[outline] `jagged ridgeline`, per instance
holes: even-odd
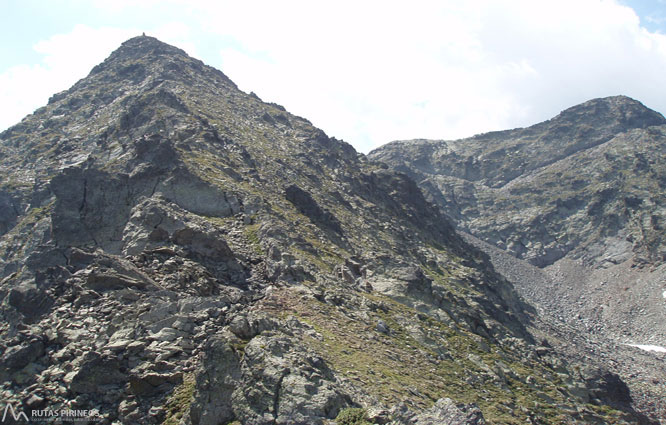
[[[635,423],[641,417],[584,378],[550,348],[534,341],[527,329],[534,311],[517,297],[511,285],[494,270],[484,254],[462,241],[439,210],[427,202],[411,178],[369,161],[344,142],[329,137],[306,120],[239,90],[224,74],[149,36],[128,40],[88,76],[0,135],[0,266],[2,399],[28,412],[39,409],[99,409],[103,423],[270,424],[307,424],[367,422],[404,424],[471,423]]]
[[[461,140],[416,140],[392,142],[372,152],[369,156],[408,174],[415,179],[427,194],[428,199],[441,206],[459,227],[539,267],[549,266],[561,259],[579,259],[587,266],[606,266],[631,259],[637,264],[660,263],[666,260],[666,241],[663,236],[663,226],[666,219],[666,165],[666,118],[625,95],[592,100],[565,110],[553,119],[525,128],[488,133]]]

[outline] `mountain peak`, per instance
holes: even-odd
[[[185,51],[150,36],[142,35],[127,40],[103,62],[92,69],[89,76],[108,71],[121,76],[127,73],[136,74],[137,69],[141,70],[141,75],[151,75],[155,78],[162,78],[170,80],[177,79],[177,76],[187,74],[189,69],[196,74],[203,72],[205,67],[221,75],[220,72],[204,65],[200,60],[190,57]],[[230,81],[224,76],[224,80]]]
[[[119,48],[113,52],[109,59],[116,58],[140,58],[148,56],[163,56],[167,55],[188,56],[183,50],[163,42],[154,37],[143,35],[131,38],[121,44]]]
[[[642,128],[654,125],[659,125],[666,124],[666,119],[659,113],[647,107],[640,102],[630,97],[622,95],[593,99],[567,109],[561,112],[554,120],[577,121],[581,119],[592,119],[597,123],[619,123],[624,129],[635,128]]]

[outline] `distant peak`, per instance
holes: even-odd
[[[564,120],[568,120],[577,117],[588,117],[593,118],[598,121],[619,122],[626,128],[643,128],[654,125],[661,125],[666,124],[666,119],[659,113],[647,107],[640,102],[630,97],[622,95],[593,99],[567,109],[561,112],[555,119]]]
[[[639,101],[625,95],[617,95],[615,96],[611,96],[600,98],[592,99],[583,103],[577,106],[584,107],[592,107],[596,105],[604,104],[611,107],[620,108],[634,108],[650,110]]]
[[[590,100],[593,101],[602,101],[614,103],[618,103],[637,104],[642,105],[641,102],[630,97],[625,95],[614,95],[616,96],[611,96],[600,98]]]

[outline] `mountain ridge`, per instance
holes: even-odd
[[[450,142],[422,141],[390,144],[371,153],[370,158],[389,163],[391,167],[408,174],[424,187],[429,198],[437,203],[466,230],[483,238],[484,234],[474,230],[473,221],[481,215],[480,208],[506,222],[499,215],[515,210],[516,206],[526,204],[523,195],[529,192],[544,193],[544,187],[532,187],[530,181],[546,174],[566,176],[566,181],[572,188],[560,188],[549,192],[551,197],[539,201],[544,208],[551,203],[577,208],[584,202],[576,198],[576,186],[584,187],[586,177],[566,168],[571,161],[588,164],[598,155],[610,155],[600,152],[606,149],[616,151],[621,144],[649,144],[652,137],[659,137],[659,127],[666,123],[661,115],[626,97],[612,97],[590,101],[565,111],[552,120],[525,129],[513,130]],[[520,257],[524,255],[541,265],[548,265],[565,255],[569,248],[555,255],[532,252],[518,245],[511,252]],[[591,171],[590,177],[599,188],[603,200],[603,190],[610,189],[612,176],[597,176]],[[561,123],[560,120],[573,115],[585,120],[590,130],[581,133],[580,123]],[[613,107],[620,112],[608,120],[598,120],[598,110]],[[544,183],[546,187],[557,187],[558,181],[554,177]],[[546,145],[544,141],[557,143],[556,149]],[[626,122],[639,126],[634,129],[625,127]],[[494,206],[494,199],[502,203],[502,208]],[[588,167],[578,166],[580,170],[593,170]],[[477,140],[492,141],[478,145]],[[520,239],[515,232],[510,239]],[[473,199],[477,192],[483,198]],[[650,198],[646,191],[640,196]],[[615,166],[606,159],[609,168]],[[542,220],[532,216],[530,220]],[[648,148],[635,146],[639,150]],[[642,157],[642,151],[635,154]]]
[[[662,235],[666,209],[664,194],[666,170],[662,165],[666,156],[666,122],[662,115],[625,96],[592,100],[568,109],[552,119],[527,128],[493,133],[450,142],[421,140],[391,143],[370,153],[370,158],[409,175],[417,182],[430,201],[438,205],[460,231],[478,238],[473,244],[490,254],[496,267],[509,276],[521,295],[536,306],[539,311],[576,329],[583,335],[623,344],[641,344],[643,340],[659,346],[666,345],[665,315],[662,298],[666,248]],[[520,259],[541,269],[536,273],[516,266]],[[510,261],[495,251],[499,250],[519,260]]]
[[[559,142],[563,151],[549,152],[541,152],[547,159],[518,166],[512,174],[514,177],[521,173],[545,166],[583,149],[588,149],[608,141],[613,134],[632,128],[643,128],[649,126],[666,124],[666,119],[660,114],[647,108],[641,103],[626,96],[613,96],[588,101],[565,110],[552,119],[528,127],[509,130],[491,132],[451,141],[419,139],[391,142],[371,152],[368,156],[389,161],[399,161],[399,158],[383,157],[390,154],[391,149],[403,145],[418,145],[419,149],[426,149],[413,162],[416,167],[425,167],[418,161],[427,161],[427,155],[438,149],[445,151],[454,156],[457,150],[467,149],[466,155],[472,156],[491,157],[486,159],[492,166],[493,156],[518,154],[523,146],[520,142],[524,140],[528,143],[532,142],[533,148],[545,150],[544,142]],[[488,187],[501,187],[512,179],[508,178],[497,180],[497,176],[492,174],[488,176],[472,175],[454,168],[452,176],[459,176],[470,181],[479,181]],[[503,146],[505,151],[499,152],[494,151],[484,152],[485,145],[469,146],[474,143],[496,140],[515,140],[513,145]],[[551,140],[531,139],[546,131]],[[472,163],[466,166],[473,169],[485,169],[483,164],[476,165],[472,157]],[[569,139],[582,139],[581,143],[565,142]],[[431,165],[429,169],[419,168],[423,173],[433,169]],[[588,116],[594,116],[594,122],[590,124]],[[590,128],[581,130],[581,124],[584,124]],[[409,167],[400,170],[409,171]],[[587,122],[580,122],[581,118]],[[579,134],[584,130],[586,134]]]

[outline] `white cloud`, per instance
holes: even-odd
[[[498,2],[489,0],[472,2],[338,2],[324,6],[311,2],[240,3],[236,4],[195,2],[195,7],[205,8],[210,19],[207,30],[235,39],[242,48],[222,50],[222,69],[244,89],[254,91],[264,98],[284,104],[290,110],[307,117],[333,135],[345,139],[364,151],[397,138],[458,138],[484,131],[529,125],[551,117],[562,109],[595,97],[626,94],[662,111],[666,109],[666,90],[661,82],[666,63],[666,37],[643,30],[634,11],[613,1],[586,0],[547,2],[520,0]]]
[[[200,58],[196,43],[192,41],[191,27],[186,24],[181,22],[168,22],[147,33],[147,35],[155,37],[162,41],[173,45],[185,51],[189,55],[195,57]]]
[[[139,29],[108,27],[95,28],[78,24],[67,34],[57,34],[34,45],[34,50],[42,55],[41,63],[34,65],[17,65],[0,74],[0,130],[14,124],[38,108],[46,104],[49,97],[53,94],[69,88],[77,81],[87,75],[93,67],[101,62],[124,41],[142,33]],[[184,23],[170,22],[159,26],[150,33],[164,41],[178,46],[191,55],[198,56],[196,45],[190,41],[190,27]]]
[[[43,56],[42,63],[34,65],[17,65],[0,74],[0,128],[5,128],[17,122],[26,115],[31,113],[37,108],[46,104],[49,97],[53,94],[66,89],[88,74],[92,67],[104,60],[123,41],[131,36],[136,35],[136,31],[113,28],[100,28],[94,29],[84,25],[77,25],[70,33],[56,35],[35,44],[34,49]]]
[[[307,118],[333,136],[343,138],[364,152],[396,138],[459,138],[480,132],[528,125],[547,119],[565,108],[594,97],[627,94],[660,111],[666,111],[666,87],[662,82],[666,61],[666,36],[644,30],[633,10],[610,0],[568,0],[535,2],[524,0],[458,2],[451,0],[401,2],[340,0],[329,3],[305,1],[261,1],[245,2],[190,0],[171,0],[159,6],[165,16],[183,15],[179,21],[144,30],[220,68],[244,90],[255,92],[265,100],[282,103],[288,110]],[[54,81],[74,72],[62,71],[65,64],[82,62],[89,45],[78,46],[79,55],[71,54],[81,35],[109,40],[108,46],[95,43],[94,51],[107,56],[122,40],[137,33],[78,27],[71,33],[37,45],[45,55],[44,63],[27,69],[17,67],[0,76],[0,82],[11,81],[15,87],[39,75]],[[124,0],[108,10],[111,15],[146,12],[151,8],[131,9],[133,3]],[[90,56],[78,78],[103,58]],[[59,87],[41,94],[44,98],[74,82],[71,77]],[[219,51],[219,57],[200,57],[196,51],[206,52]],[[27,91],[47,90],[38,84]],[[17,87],[13,96],[23,93]]]

